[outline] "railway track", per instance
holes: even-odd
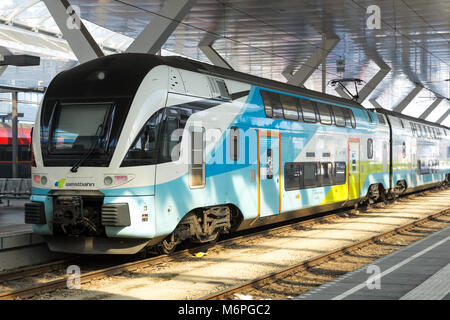
[[[340,217],[352,215],[358,216],[352,213],[353,209],[347,209],[331,214],[308,217],[308,220],[286,224],[273,228],[265,229],[247,234],[240,235],[211,244],[202,245],[178,251],[170,255],[162,255],[141,260],[128,262],[95,270],[81,274],[80,279],[80,284],[84,284],[94,280],[98,280],[107,277],[117,275],[126,271],[133,271],[145,268],[154,267],[167,262],[175,261],[191,255],[196,252],[206,251],[211,248],[219,249],[228,246],[255,239],[274,235],[291,230],[298,230],[303,228],[307,228],[315,224],[322,223],[328,223]],[[5,300],[21,298],[28,298],[38,294],[67,288],[68,275],[64,275],[56,278],[53,280],[16,290],[0,293],[0,300]],[[62,260],[55,262],[6,273],[0,275],[0,282],[5,281],[9,281],[48,272],[57,271],[67,267],[71,262],[77,260]],[[436,189],[431,189],[418,193],[421,194],[432,192]],[[321,259],[326,259],[326,255]],[[345,247],[340,250],[346,250]],[[364,241],[371,241],[369,239]]]
[[[274,282],[307,269],[318,265],[324,262],[360,248],[372,243],[376,242],[407,230],[425,223],[426,222],[437,218],[440,216],[450,213],[450,209],[446,209],[418,220],[406,224],[384,233],[373,236],[353,244],[339,248],[336,250],[282,269],[278,271],[267,274],[237,285],[231,287],[204,297],[199,300],[214,300],[231,299],[233,295],[256,289]]]
[[[132,271],[143,268],[153,267],[163,263],[177,260],[187,256],[191,256],[193,253],[198,252],[206,251],[211,248],[218,248],[238,244],[243,241],[246,241],[278,234],[282,232],[303,228],[319,223],[326,223],[344,215],[349,214],[348,210],[325,216],[320,216],[315,218],[252,233],[238,236],[215,243],[198,246],[182,250],[169,255],[162,255],[137,261],[130,262],[81,274],[80,279],[80,285],[92,281],[119,274],[126,271]],[[68,275],[51,281],[30,287],[9,292],[0,293],[0,300],[5,300],[21,298],[28,298],[34,295],[59,289],[67,288]],[[30,276],[45,272],[58,270],[61,268],[67,267],[70,263],[64,260],[44,265],[27,268],[28,269],[8,273],[0,275],[0,281],[8,281],[26,276]]]

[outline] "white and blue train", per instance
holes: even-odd
[[[182,241],[206,242],[215,240],[219,234],[241,230],[350,206],[448,182],[450,174],[450,128],[384,110],[367,110],[356,102],[178,57],[165,57],[143,54],[120,54],[99,58],[63,72],[56,76],[49,86],[38,112],[33,134],[32,197],[25,207],[26,222],[33,224],[34,232],[44,236],[51,250],[75,253],[131,254],[150,247],[169,253]]]

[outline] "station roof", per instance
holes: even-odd
[[[446,0],[324,0],[320,1],[314,0],[198,0],[190,12],[181,22],[162,48],[205,62],[209,61],[198,48],[198,43],[208,34],[218,38],[212,47],[238,71],[285,82],[282,72],[286,70],[294,70],[303,65],[322,43],[322,34],[339,36],[340,41],[326,58],[326,82],[336,78],[360,78],[367,82],[377,73],[380,64],[386,63],[392,70],[368,97],[376,99],[385,108],[390,109],[397,105],[418,84],[425,87],[403,113],[418,116],[437,96],[450,98],[450,5],[450,1]],[[68,0],[73,5],[79,6],[83,20],[95,39],[106,52],[122,52],[159,12],[165,1],[160,0]],[[58,29],[43,3],[37,0],[32,4],[33,0],[3,0],[0,5],[0,19],[10,16],[15,24],[29,26],[32,30],[40,29],[42,34],[58,35]],[[367,22],[370,15],[366,10],[372,4],[380,7],[381,23],[380,29],[368,29]],[[321,65],[305,84],[307,88],[320,91],[322,82]],[[436,121],[450,106],[449,102],[445,99],[430,116],[429,120]],[[344,72],[337,72],[337,60],[343,60],[345,65]],[[328,87],[327,93],[336,94],[334,88]],[[0,27],[0,40],[6,33]],[[13,15],[22,4],[22,10],[19,14]],[[363,105],[372,107],[367,98]],[[25,3],[32,6],[24,8]]]

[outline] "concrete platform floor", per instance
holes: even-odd
[[[5,199],[1,205],[0,203],[0,226],[15,225],[20,224],[24,224],[24,204],[29,200],[10,200],[10,205],[6,207],[6,201]]]

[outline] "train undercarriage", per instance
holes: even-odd
[[[151,249],[156,249],[157,252],[163,254],[171,253],[177,245],[186,240],[188,240],[194,243],[204,243],[217,241],[218,236],[222,233],[228,233],[238,225],[242,219],[236,208],[229,206],[214,206],[195,210],[187,214],[180,222],[174,231],[166,238]]]

